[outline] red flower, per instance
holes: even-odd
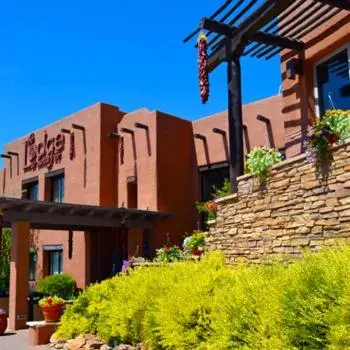
[[[210,203],[207,203],[207,209],[211,211],[215,211],[217,208],[217,207],[216,203],[212,202],[208,202]]]
[[[207,39],[205,35],[201,33],[198,40],[198,50],[199,78],[200,94],[202,102],[202,103],[206,103],[208,99],[209,95],[209,82],[208,59],[208,55],[207,50],[208,48]]]
[[[171,248],[169,247],[165,247],[165,252],[168,253],[169,253]]]

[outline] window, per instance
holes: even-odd
[[[37,180],[32,180],[34,181],[30,181],[23,183],[22,187],[23,193],[23,199],[26,199],[36,201],[38,200],[38,197],[39,185]]]
[[[138,190],[136,177],[131,177],[127,179],[128,183],[127,184],[127,207],[136,209],[138,204]]]
[[[52,250],[48,251],[48,274],[50,275],[55,274],[59,274],[63,272],[63,249],[55,249],[57,250]]]
[[[212,199],[212,195],[214,191],[213,187],[215,186],[221,188],[225,180],[230,178],[229,170],[229,166],[222,166],[215,169],[200,171],[201,177],[201,201],[207,201]]]
[[[36,279],[36,268],[37,258],[37,254],[34,248],[30,250],[29,261],[29,281],[35,281]]]
[[[51,202],[59,203],[63,203],[64,199],[64,174],[59,174],[61,175],[54,176],[50,178],[51,182],[51,199],[50,197]]]
[[[350,44],[348,47],[317,64],[315,68],[316,82],[316,86],[315,95],[318,106],[318,112],[321,117],[327,109],[350,109]]]

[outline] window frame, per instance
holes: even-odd
[[[39,199],[39,178],[37,177],[32,177],[34,178],[27,179],[22,181],[22,198],[25,199],[29,200],[38,201]],[[37,186],[37,198],[35,199],[29,198],[29,188],[34,188],[32,187]],[[25,191],[25,196],[23,196],[23,195]]]
[[[50,249],[46,251],[47,253],[47,271],[48,275],[52,275],[61,274],[63,273],[63,248],[59,248],[55,249]],[[56,253],[60,254],[59,255],[59,270],[57,273],[53,272],[52,263],[53,260],[52,255]]]
[[[64,203],[65,197],[65,175],[64,171],[58,171],[60,172],[55,172],[47,174],[46,177],[50,182],[50,186],[49,201],[53,203],[57,203],[59,204]],[[58,180],[63,179],[62,190],[61,188],[62,195],[60,199],[59,197],[59,201],[55,201],[54,198],[54,182],[56,181],[60,181]]]
[[[36,280],[36,274],[38,258],[38,255],[36,250],[35,247],[31,247],[30,249],[29,258],[29,263],[28,280],[31,282],[35,282]],[[31,261],[31,257],[34,257],[33,261],[32,259]],[[33,267],[33,272],[32,270]]]
[[[349,79],[350,77],[350,42],[346,44],[337,49],[331,53],[325,56],[313,64],[313,79],[315,106],[315,112],[317,117],[320,118],[320,107],[319,100],[320,96],[319,89],[317,81],[317,67],[330,59],[334,56],[345,50],[347,50],[348,57],[349,75]]]

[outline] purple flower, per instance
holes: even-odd
[[[125,273],[125,271],[126,273],[128,269],[132,267],[132,262],[129,260],[123,260],[123,263],[121,272]]]

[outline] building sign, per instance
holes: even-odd
[[[35,134],[31,134],[25,143],[25,159],[24,172],[34,171],[38,169],[46,168],[49,170],[51,170],[55,164],[59,164],[62,159],[62,155],[65,148],[65,136],[61,133],[54,137],[50,139],[45,131],[44,140],[37,144]]]

